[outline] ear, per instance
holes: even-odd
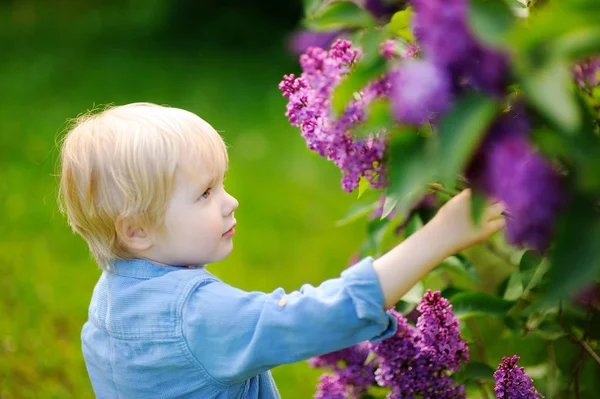
[[[125,218],[120,216],[115,223],[115,227],[117,235],[122,244],[128,249],[134,252],[144,251],[150,248],[152,244],[148,229],[146,229],[142,226],[132,217]]]

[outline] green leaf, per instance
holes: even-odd
[[[359,179],[358,190],[358,198],[360,199],[361,196],[367,191],[370,186],[370,185],[369,181],[362,176],[361,175]]]
[[[306,17],[310,17],[316,13],[319,7],[322,3],[322,0],[303,0],[303,6],[304,12]]]
[[[388,127],[393,124],[393,121],[390,110],[390,105],[388,99],[380,98],[371,102],[366,111],[367,120],[354,128],[353,133],[355,136],[362,137],[368,136],[369,134],[373,134],[387,130]]]
[[[361,256],[369,252],[375,255],[378,255],[380,251],[380,247],[387,228],[389,224],[389,219],[379,219],[375,219],[370,221],[367,225],[367,239],[363,246],[361,249]]]
[[[426,183],[431,177],[433,173],[432,163],[428,160],[431,158],[427,155],[426,139],[419,135],[413,131],[408,130],[399,132],[391,141],[389,148],[390,159],[388,176],[389,180],[388,192],[398,199],[403,210],[408,211],[405,209],[411,201],[423,191]]]
[[[333,111],[335,115],[340,115],[344,110],[350,100],[373,79],[384,74],[387,68],[386,62],[378,53],[379,44],[383,36],[379,31],[368,31],[357,46],[363,49],[363,54],[349,74],[333,91],[332,104]]]
[[[471,215],[474,225],[478,226],[481,218],[486,207],[487,202],[487,198],[484,193],[474,188],[471,195]]]
[[[403,301],[413,304],[418,304],[420,301],[423,295],[424,291],[424,287],[423,283],[420,281],[412,287],[401,299]]]
[[[347,214],[343,218],[336,222],[336,226],[342,226],[347,225],[356,221],[363,217],[365,217],[373,211],[377,207],[379,203],[375,202],[370,204],[355,204],[351,206]]]
[[[527,95],[533,104],[551,121],[566,132],[575,132],[579,127],[581,123],[581,116],[580,111],[575,100],[572,88],[572,77],[570,67],[565,61],[555,60],[548,63],[538,70],[535,70],[522,77],[522,85]]]
[[[407,237],[413,234],[418,230],[423,227],[423,223],[420,216],[419,215],[415,213],[411,218],[405,230],[405,237]]]
[[[547,274],[548,282],[543,300],[537,306],[548,305],[566,297],[600,274],[600,222],[598,214],[595,209],[596,201],[582,196],[576,196],[561,216],[556,233],[555,246],[549,260],[550,264]]]
[[[469,0],[470,6],[468,16],[469,26],[479,40],[486,44],[494,46],[503,45],[507,42],[508,35],[513,25],[515,19],[512,12],[504,1],[500,0]]]
[[[463,320],[472,317],[484,315],[501,318],[505,316],[507,312],[515,303],[515,301],[510,301],[494,296],[482,293],[477,293],[468,292],[458,294],[450,298],[454,314],[458,319]]]
[[[442,176],[443,183],[450,186],[471,158],[473,153],[477,148],[494,117],[496,110],[496,102],[491,98],[479,93],[468,93],[459,98],[453,109],[446,113],[440,123],[439,130],[439,141],[437,145],[439,164],[438,168]]]
[[[381,217],[381,219],[386,218],[396,207],[398,203],[399,199],[396,197],[392,195],[386,195],[386,196]]]
[[[526,291],[531,290],[541,282],[541,279],[548,268],[542,266],[542,262],[544,262],[544,258],[540,254],[540,253],[534,250],[526,250],[523,254],[520,260],[519,267],[521,278]]]
[[[534,270],[539,266],[543,259],[539,252],[532,250],[527,250],[522,254],[519,264],[519,270],[522,272]]]
[[[564,336],[568,334],[564,330],[557,322],[548,320],[543,320],[532,332],[538,335],[544,339],[551,340],[555,340]]]
[[[413,12],[412,7],[407,7],[406,9],[396,12],[392,17],[388,26],[388,30],[392,33],[410,42],[414,42],[415,40],[414,36],[411,29],[412,23]]]
[[[458,254],[457,255],[451,256],[445,259],[438,267],[452,271],[462,275],[466,276],[475,282],[479,282],[481,281],[480,277],[472,263],[462,255]]]
[[[582,27],[578,29],[569,32],[556,38],[550,45],[550,52],[552,57],[557,58],[565,58],[571,60],[577,60],[596,54],[600,53],[600,27],[596,25]]]
[[[375,21],[371,15],[359,6],[351,2],[334,2],[329,5],[316,14],[308,15],[304,22],[305,26],[309,29],[315,31],[326,31],[342,29],[351,29],[371,27],[375,25]],[[311,9],[314,13],[316,6]]]
[[[509,300],[515,300],[519,298],[523,294],[524,290],[523,283],[520,272],[517,271],[512,273],[508,281],[506,289],[504,295],[504,299]]]
[[[484,381],[492,383],[496,382],[495,381],[493,375],[495,371],[492,367],[484,363],[471,361],[464,368],[464,369],[454,375],[458,381],[465,383],[471,381],[471,382]]]

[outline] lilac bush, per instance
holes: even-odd
[[[324,26],[336,26],[347,40],[324,41],[306,49],[300,58],[301,75],[286,75],[279,86],[288,101],[286,115],[293,126],[299,127],[309,149],[333,162],[342,171],[341,187],[348,192],[377,190],[377,203],[362,207],[366,220],[383,217],[383,204],[396,207],[386,214],[389,223],[369,223],[368,238],[356,256],[377,255],[387,238],[402,231],[417,214],[427,220],[445,200],[465,188],[473,188],[473,203],[481,207],[484,200],[501,200],[506,206],[505,241],[492,239],[479,248],[494,257],[493,267],[513,266],[509,269],[480,274],[464,253],[449,258],[420,283],[427,287],[431,277],[449,291],[448,299],[428,290],[415,309],[412,297],[397,307],[407,313],[391,310],[398,322],[398,334],[368,347],[364,344],[311,360],[313,366],[326,368],[333,373],[321,378],[317,398],[360,397],[373,384],[389,388],[388,398],[464,398],[468,388],[487,391],[481,372],[492,374],[483,346],[493,344],[478,335],[476,323],[467,324],[478,347],[478,359],[471,361],[450,302],[462,312],[461,317],[476,318],[488,315],[501,320],[503,337],[528,336],[548,349],[549,370],[567,366],[554,375],[557,384],[548,383],[544,392],[550,397],[591,392],[587,360],[596,362],[592,372],[600,371],[596,326],[600,309],[597,300],[581,300],[582,286],[598,287],[600,224],[600,32],[597,28],[600,3],[594,0],[551,2],[440,0],[342,0],[322,3]],[[505,358],[495,374],[497,398],[537,398],[541,396],[514,358]],[[582,347],[577,361],[554,359],[574,350],[561,340]],[[345,220],[359,219],[354,209]]]

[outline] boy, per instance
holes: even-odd
[[[316,288],[305,284],[299,291],[286,293],[280,288],[270,293],[245,292],[228,285],[207,271],[204,265],[222,260],[230,254],[236,221],[233,215],[239,204],[222,186],[228,160],[226,148],[219,134],[206,122],[188,111],[145,103],[137,103],[107,109],[99,114],[82,116],[64,139],[61,154],[62,166],[60,188],[61,204],[74,231],[84,237],[103,272],[94,290],[87,321],[82,329],[82,348],[88,372],[97,398],[276,398],[280,397],[269,370],[280,364],[300,361],[367,340],[375,342],[395,334],[395,319],[385,312],[430,270],[448,256],[481,241],[504,226],[502,203],[487,206],[480,226],[473,226],[470,214],[470,192],[466,190],[449,201],[428,224],[377,260],[368,257],[341,273],[339,278],[328,280]]]

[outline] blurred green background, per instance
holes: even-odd
[[[80,330],[85,321],[92,290],[100,273],[81,238],[73,234],[56,206],[58,141],[64,133],[67,119],[101,104],[147,101],[189,109],[210,122],[230,144],[230,170],[226,185],[240,203],[234,254],[210,269],[229,283],[248,290],[298,289],[303,282],[315,284],[338,275],[364,237],[364,224],[339,228],[334,225],[356,199],[339,188],[340,173],[334,165],[309,152],[297,129],[290,127],[284,115],[286,104],[277,87],[284,73],[299,72],[297,57],[286,51],[286,39],[301,18],[301,0],[280,2],[166,0],[122,1],[79,0],[50,2],[17,0],[0,2],[0,206],[3,214],[0,228],[0,398],[93,398],[80,349]],[[302,363],[277,367],[273,372],[283,398],[312,398],[319,372]]]

